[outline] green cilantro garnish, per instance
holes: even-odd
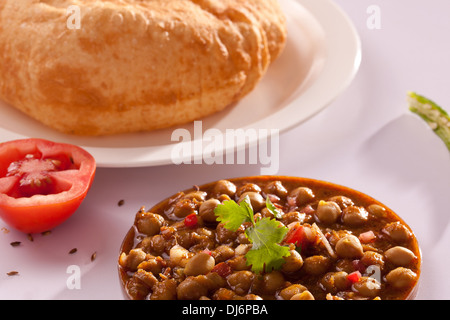
[[[277,218],[279,219],[283,216],[283,212],[276,207],[271,201],[269,197],[267,197],[266,200],[266,206],[269,211]]]
[[[266,218],[259,219],[255,221],[252,207],[249,198],[245,197],[239,204],[232,200],[225,201],[216,207],[215,212],[218,221],[224,223],[224,227],[234,232],[244,223],[250,222],[251,226],[246,229],[245,234],[248,239],[252,243],[252,247],[245,256],[247,261],[247,265],[251,265],[253,272],[257,273],[268,272],[280,268],[285,261],[283,258],[290,255],[288,247],[279,245],[286,235],[288,228],[284,226],[278,221],[274,219]],[[269,199],[267,203],[272,205],[275,208]]]
[[[217,206],[214,211],[217,217],[217,221],[224,223],[224,227],[234,232],[245,222],[254,222],[253,210],[251,206],[250,201],[248,197],[247,197],[239,204],[232,200],[228,200]]]

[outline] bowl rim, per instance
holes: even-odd
[[[414,242],[417,249],[417,265],[416,280],[414,285],[409,292],[402,300],[414,300],[417,296],[419,290],[423,263],[422,257],[422,251],[417,236],[412,229],[404,220],[404,219],[388,206],[369,195],[360,191],[340,184],[324,180],[305,177],[281,175],[253,175],[249,176],[241,176],[216,180],[205,183],[198,186],[196,185],[178,192],[172,194],[153,205],[148,211],[163,204],[176,194],[180,192],[186,193],[198,190],[209,186],[216,183],[221,180],[227,180],[231,182],[235,181],[250,180],[265,180],[269,179],[273,181],[279,180],[283,181],[303,181],[307,184],[317,184],[333,188],[338,188],[347,192],[361,195],[379,205],[381,205],[395,215],[396,219],[406,226],[413,236]],[[131,299],[127,291],[125,279],[123,277],[124,272],[117,259],[117,264],[120,282],[122,291],[126,299]],[[119,259],[124,250],[124,246],[131,241],[127,241],[130,237],[135,235],[136,231],[135,225],[133,224],[124,237],[120,246]]]

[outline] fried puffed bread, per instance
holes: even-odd
[[[287,34],[284,16],[277,0],[39,0],[0,0],[0,98],[40,122],[61,132],[79,135],[104,135],[153,130],[183,124],[215,113],[238,101],[254,89],[271,64],[281,53],[285,45]]]

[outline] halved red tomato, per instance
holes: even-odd
[[[24,139],[0,143],[0,217],[9,225],[18,230],[28,233],[33,233],[47,231],[62,223],[76,211],[86,196],[92,184],[95,175],[96,165],[94,157],[82,148],[71,144],[59,143],[41,139]]]

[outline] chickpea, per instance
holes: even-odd
[[[142,269],[148,272],[150,272],[154,274],[158,274],[162,271],[163,265],[161,257],[156,257],[152,256],[148,257],[148,254],[146,260],[145,260],[138,265],[137,269]]]
[[[343,271],[349,273],[353,273],[351,272],[355,271],[353,260],[354,259],[340,259],[336,262],[336,267],[334,268],[338,271]]]
[[[236,239],[238,243],[243,244],[250,244],[250,242],[245,233],[246,232],[238,232],[238,234],[237,239]],[[256,220],[256,216],[255,214],[255,218]]]
[[[209,254],[204,252],[199,252],[194,256],[187,261],[184,273],[189,276],[205,275],[213,269],[215,265],[215,261],[213,257]]]
[[[216,263],[223,262],[231,258],[235,255],[234,249],[229,246],[225,245],[220,245],[212,252],[212,256],[213,256],[216,262]]]
[[[239,201],[239,202],[243,201],[246,196],[248,196],[252,207],[254,211],[255,212],[259,212],[265,205],[265,199],[259,194],[260,193],[248,191],[250,192],[245,192],[240,196]]]
[[[317,208],[316,213],[315,213],[320,222],[327,224],[331,224],[336,222],[341,215],[341,209],[337,203],[330,201],[325,201],[321,200],[318,205]]]
[[[158,282],[157,278],[155,277],[153,273],[145,271],[146,270],[137,270],[137,272],[132,276],[136,279],[138,279],[148,287],[151,288],[155,286]]]
[[[304,187],[299,187],[293,190],[292,190],[290,194],[288,195],[293,199],[294,199],[297,206],[302,206],[314,200],[315,197],[313,192],[311,189]]]
[[[216,207],[220,204],[220,201],[216,199],[209,199],[201,204],[199,210],[199,214],[202,219],[207,222],[214,222],[216,221],[216,217],[214,211]]]
[[[377,252],[373,251],[367,251],[365,252],[364,252],[360,260],[365,266],[369,266],[373,265],[378,266],[381,270],[384,266],[384,259],[383,255]]]
[[[255,275],[250,271],[242,270],[244,271],[239,271],[235,272],[227,277],[227,281],[231,288],[239,295],[244,295],[248,293],[252,285]]]
[[[224,278],[216,272],[210,272],[204,276],[207,281],[209,281],[209,286],[208,284],[209,289],[216,290],[219,288],[226,286],[226,279]]]
[[[172,279],[166,279],[162,281],[157,283],[152,289],[152,293],[150,297],[150,300],[175,300],[177,296],[176,287],[177,289],[177,284],[176,280]]]
[[[404,243],[411,239],[412,235],[411,231],[405,226],[399,222],[393,222],[388,224],[384,227],[382,231],[386,234],[392,239],[398,243]]]
[[[347,235],[340,239],[336,244],[335,248],[337,255],[343,258],[360,258],[363,254],[363,249],[361,244],[359,240],[356,236],[352,235]]]
[[[227,264],[234,270],[249,270],[250,268],[251,267],[247,265],[247,261],[244,255],[239,255],[241,256],[236,256],[227,261]]]
[[[290,255],[284,258],[285,262],[282,266],[282,271],[286,273],[294,272],[299,270],[302,268],[303,264],[303,260],[301,255],[295,250],[290,250]]]
[[[244,255],[251,249],[252,245],[250,244],[239,244],[235,249],[235,255],[237,256],[241,255]]]
[[[385,253],[386,259],[390,262],[397,266],[407,266],[416,259],[416,257],[414,253],[410,250],[404,247],[398,246],[388,249]]]
[[[315,255],[313,256],[307,257],[304,261],[302,269],[307,273],[313,275],[319,275],[323,274],[327,271],[330,266],[330,259],[324,256],[319,255]]]
[[[379,218],[383,218],[387,216],[387,212],[385,208],[377,204],[372,204],[367,207],[367,211],[372,215],[375,217]]]
[[[274,294],[274,293],[285,285],[285,281],[284,277],[282,273],[278,271],[272,271],[272,272],[264,274],[262,280],[263,280],[261,289],[263,293],[270,294]]]
[[[178,218],[183,218],[187,216],[192,213],[196,213],[196,206],[194,202],[192,200],[188,199],[179,199],[173,207],[173,214]]]
[[[181,246],[177,244],[178,245],[175,245],[170,249],[169,254],[170,260],[172,264],[178,266],[185,267],[188,260],[190,256],[190,252],[188,250]]]
[[[203,296],[207,296],[209,289],[207,284],[202,279],[197,277],[189,276],[184,280],[180,283],[176,289],[177,295],[177,299],[182,300],[196,300]]]
[[[354,226],[359,226],[364,224],[368,219],[368,213],[364,208],[355,206],[349,206],[343,210],[342,219],[342,220],[345,225]]]
[[[163,217],[161,215],[149,212],[139,212],[136,216],[135,223],[137,228],[139,232],[144,234],[148,236],[152,236],[159,233],[160,229],[163,225],[165,221]]]
[[[335,196],[330,198],[329,197],[328,201],[332,201],[338,204],[339,206],[342,210],[349,206],[353,206],[354,205],[353,201],[349,198],[344,196]]]
[[[274,216],[270,210],[265,207],[261,210],[260,214],[261,212],[261,217],[264,218],[266,217],[271,219],[275,217]]]
[[[219,180],[215,185],[213,188],[213,193],[217,195],[221,195],[224,194],[229,196],[230,197],[234,197],[235,194],[237,189],[235,185],[231,182],[227,180]]]
[[[194,199],[200,202],[203,201],[205,201],[205,199],[207,195],[207,193],[203,191],[193,191],[195,192],[191,192],[185,195],[183,198],[184,199],[194,200]]]
[[[217,240],[221,243],[227,243],[231,242],[235,240],[237,236],[237,233],[225,228],[225,226],[223,223],[219,223],[216,228],[216,234]]]
[[[293,296],[292,296],[290,300],[315,300],[314,296],[310,292],[306,290],[307,291],[305,291],[301,293],[296,294]]]
[[[253,183],[247,183],[239,188],[237,192],[237,196],[240,197],[243,193],[250,192],[260,193],[261,192],[261,188],[257,185]]]
[[[307,290],[308,289],[304,286],[300,284],[293,284],[281,290],[280,291],[278,295],[278,296],[284,300],[289,300],[295,295],[303,292]]]
[[[325,274],[322,278],[320,282],[323,287],[329,292],[336,293],[340,291],[346,290],[350,285],[350,283],[347,277],[348,273],[343,271],[338,271],[340,272],[329,272]]]
[[[264,189],[264,193],[267,194],[272,194],[277,196],[281,198],[283,198],[287,196],[288,192],[284,186],[283,186],[281,181],[273,181],[266,185],[266,186]]]
[[[395,288],[397,289],[401,289],[406,288],[412,285],[413,285],[416,280],[417,276],[417,274],[411,270],[407,268],[401,267],[399,267],[391,271],[386,275],[386,279],[387,283],[391,285]]]
[[[235,292],[229,289],[225,288],[219,288],[218,290],[214,292],[213,296],[213,300],[232,300],[236,298],[236,296]]]
[[[120,262],[121,266],[125,267],[133,271],[137,271],[138,265],[144,261],[145,261],[147,255],[142,249],[138,248],[135,249],[131,249],[127,256],[125,253],[121,253]]]
[[[352,289],[360,294],[365,297],[369,297],[371,298],[375,297],[380,293],[381,289],[381,284],[376,279],[369,277],[361,277],[361,279],[357,282],[352,285]]]
[[[129,281],[127,281],[126,288],[127,293],[134,299],[138,299],[141,300],[146,298],[150,292],[151,290],[147,283],[143,282],[140,278],[140,270],[133,275]],[[156,283],[155,281],[156,284],[157,280],[155,277]]]
[[[148,246],[151,250],[152,254],[160,256],[166,249],[166,245],[168,244],[168,242],[164,237],[164,236],[159,234],[152,237],[151,238]]]

